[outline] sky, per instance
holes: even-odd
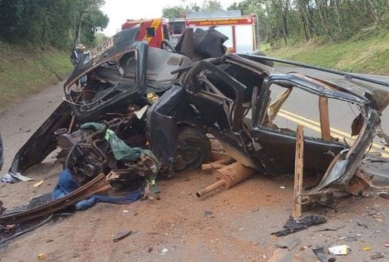
[[[136,0],[105,0],[105,4],[101,10],[108,16],[110,20],[107,28],[102,32],[108,36],[114,35],[120,29],[122,24],[126,22],[127,19],[137,19],[158,18],[162,16],[162,11],[164,7],[174,6],[183,4],[184,1],[185,4],[197,3],[200,7],[204,0]],[[235,2],[239,2],[239,0],[219,0],[225,9],[226,8]]]

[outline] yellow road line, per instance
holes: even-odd
[[[308,128],[319,133],[321,133],[320,123],[306,118],[292,113],[284,110],[279,110],[281,111],[277,114],[280,116]],[[333,137],[336,137],[341,140],[343,138],[341,137],[346,137],[350,139],[354,142],[354,140],[350,135],[343,131],[333,128],[331,128],[331,132]],[[381,153],[381,156],[384,157],[389,158],[389,154],[385,153],[381,151],[382,146],[380,146],[377,144],[373,143],[371,151],[377,152]]]
[[[320,128],[320,123],[307,118],[301,116],[290,112],[285,110],[282,110],[281,108],[280,112],[281,112],[295,118],[297,118],[317,126]],[[353,139],[350,134],[349,134],[345,132],[331,127],[331,129],[330,127],[331,132],[337,133],[343,136],[348,138]]]
[[[320,123],[309,119],[295,114],[285,110],[281,110],[279,111],[291,117],[296,118],[309,123],[316,126],[320,128]],[[354,138],[349,134],[341,130],[334,128],[330,128],[331,132],[342,136],[348,138],[352,140],[354,140]],[[373,143],[372,147],[379,149],[380,149],[384,146]]]

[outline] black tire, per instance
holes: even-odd
[[[200,167],[202,163],[208,162],[211,157],[212,149],[211,144],[209,139],[206,135],[196,128],[192,127],[184,127],[180,129],[179,140],[179,146],[177,149],[177,158],[176,171],[190,170],[194,170]]]

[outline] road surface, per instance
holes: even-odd
[[[38,261],[37,254],[44,253],[46,257],[45,261],[268,261],[276,249],[275,244],[280,240],[271,236],[272,232],[281,230],[292,211],[293,177],[284,176],[275,178],[257,176],[229,190],[199,200],[195,195],[195,191],[215,181],[210,174],[198,171],[178,175],[171,180],[159,180],[161,200],[140,201],[127,205],[98,204],[92,208],[58,220],[10,242],[9,245],[0,249],[0,261]],[[311,208],[307,214],[323,214],[329,219],[327,223],[284,237],[286,239],[293,237],[300,239],[301,243],[291,251],[276,251],[288,256],[294,255],[297,261],[316,261],[311,249],[321,245],[350,245],[351,251],[346,257],[338,257],[337,261],[371,261],[370,257],[379,251],[387,256],[380,261],[388,261],[389,251],[384,245],[388,241],[389,201],[381,198],[371,199],[349,199],[340,203],[337,210],[320,207]],[[0,124],[5,147],[5,162],[3,174],[10,164],[15,153],[48,116],[61,101],[62,89],[60,83],[9,108],[0,118]],[[25,173],[38,181],[43,179],[44,183],[38,187],[33,186],[34,182],[20,182],[16,184],[0,184],[0,199],[7,208],[25,204],[32,198],[51,191],[56,183],[58,172],[62,168],[49,157],[44,163]],[[288,125],[293,129],[298,121],[306,126],[306,133],[316,137],[318,113],[305,107],[312,97],[298,92],[287,104],[278,121],[280,125]],[[330,106],[331,117],[335,119],[331,123],[334,135],[345,135],[350,133],[351,120],[355,113],[348,105],[331,101]],[[130,230],[138,232],[116,243],[112,241],[115,234],[124,230]],[[204,210],[213,212],[213,218],[204,217]],[[384,114],[383,121],[389,124],[388,114]],[[382,146],[379,141],[375,141],[379,151]],[[317,101],[313,101],[312,108],[317,105]],[[335,231],[319,231],[327,228]],[[290,261],[285,258],[278,261]]]

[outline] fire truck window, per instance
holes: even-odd
[[[155,27],[148,27],[150,28],[146,28],[146,36],[149,37],[155,37],[156,35]]]
[[[164,23],[163,28],[164,39],[169,40],[169,32],[168,28],[166,24],[165,25]]]
[[[253,26],[251,25],[237,25],[239,26],[235,26],[236,42],[236,52],[239,53],[251,53],[253,52],[255,47],[254,44],[254,37]]]

